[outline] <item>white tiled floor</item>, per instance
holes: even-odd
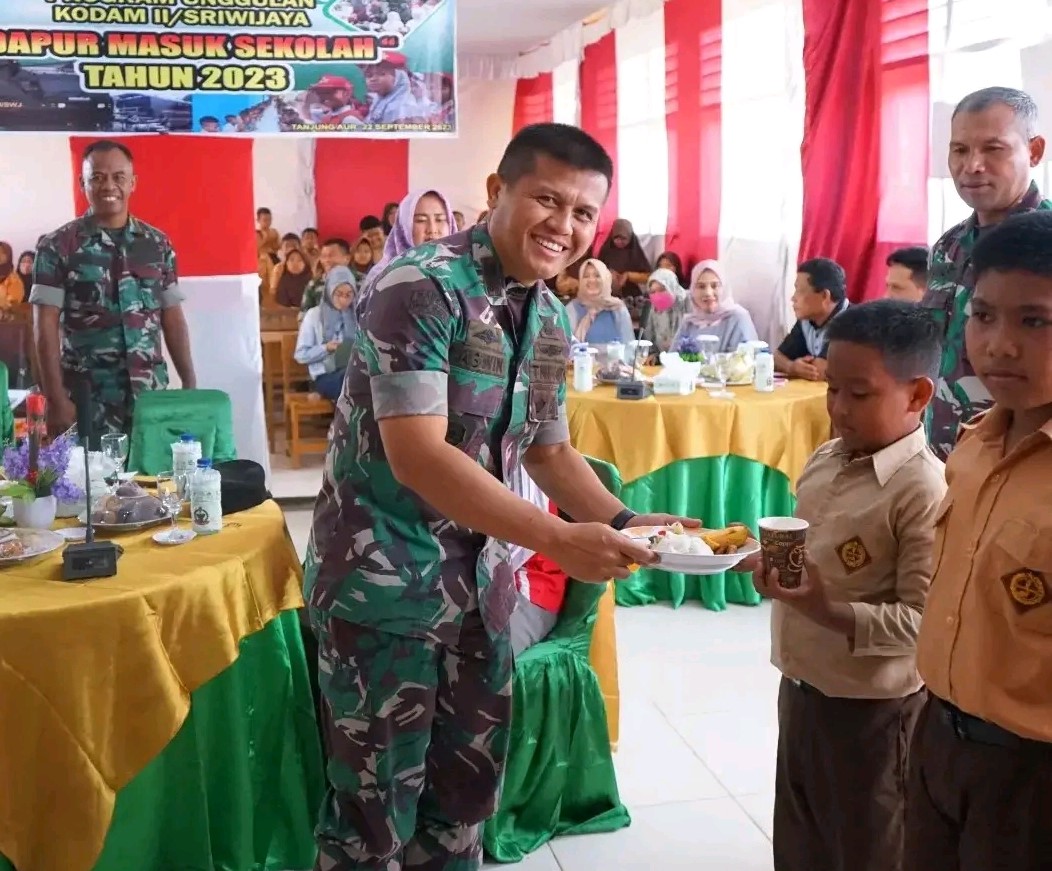
[[[769,663],[769,609],[734,607],[723,613],[712,613],[693,603],[675,611],[661,605],[617,609],[621,704],[621,736],[615,760],[622,799],[632,815],[632,826],[614,834],[559,838],[515,867],[521,871],[592,871],[610,868],[619,871],[696,871],[772,871],[770,840],[776,736],[775,702],[778,677]],[[294,539],[302,549],[309,526],[309,511],[288,511],[287,518]]]

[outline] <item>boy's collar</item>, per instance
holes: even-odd
[[[914,457],[927,447],[927,437],[923,426],[919,426],[914,431],[893,443],[869,455],[861,456],[847,450],[841,440],[836,450],[849,461],[867,459],[871,460],[874,473],[880,486],[884,487],[899,470]]]
[[[961,425],[962,432],[966,431],[973,432],[979,438],[985,442],[999,442],[1004,439],[1012,420],[1012,413],[1009,409],[996,405],[990,409],[975,416]],[[1052,441],[1052,418],[1033,434],[1040,433]]]

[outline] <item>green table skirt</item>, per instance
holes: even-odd
[[[190,715],[171,743],[118,794],[112,824],[95,871],[298,871],[313,868],[315,853],[313,830],[324,787],[322,758],[297,613],[284,612],[265,627],[242,642],[238,661],[192,694]],[[0,871],[14,871],[12,865],[0,856]]]
[[[765,516],[791,515],[795,509],[795,498],[785,475],[758,462],[734,456],[679,461],[623,486],[621,497],[627,506],[640,513],[667,513],[700,518],[709,528],[719,528],[736,521],[746,523],[755,531],[758,519]],[[749,575],[731,572],[709,576],[689,576],[652,570],[641,570],[629,579],[616,583],[617,605],[643,605],[664,600],[677,608],[687,600],[699,600],[710,610],[724,610],[728,603],[754,605],[760,602]]]

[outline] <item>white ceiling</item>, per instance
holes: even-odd
[[[582,21],[609,4],[600,0],[458,0],[458,51],[470,55],[516,55],[537,47],[564,29]]]

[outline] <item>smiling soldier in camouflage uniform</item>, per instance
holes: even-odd
[[[83,157],[83,183],[92,211],[40,239],[37,247],[30,300],[34,305],[34,323],[41,382],[48,401],[49,430],[54,434],[67,430],[76,416],[67,392],[78,379],[90,380],[94,433],[130,431],[135,398],[144,391],[167,388],[168,374],[162,351],[162,333],[185,389],[196,386],[173,248],[164,233],[129,215],[128,200],[136,184],[130,151],[118,142],[100,141],[88,146]]]
[[[933,247],[927,292],[921,304],[938,312],[944,327],[944,350],[935,397],[929,407],[926,420],[929,443],[940,459],[945,460],[955,444],[959,425],[992,405],[991,396],[976,376],[965,350],[964,335],[974,284],[971,267],[971,251],[983,233],[1012,214],[1041,209],[1052,209],[1052,202],[1043,199],[1036,185],[1030,181],[1030,170],[1042,160],[1046,141],[1036,134],[1037,107],[1027,94],[1011,88],[991,87],[966,96],[954,110],[948,165],[956,188],[963,201],[975,210],[968,219],[949,230]]]
[[[511,144],[489,185],[490,223],[408,251],[385,269],[363,310],[359,337],[338,406],[306,562],[305,589],[320,647],[319,663],[331,784],[318,822],[319,870],[472,871],[481,865],[479,826],[494,810],[508,742],[512,661],[508,625],[516,597],[508,541],[546,553],[575,578],[598,581],[627,575],[630,563],[653,561],[649,552],[610,527],[669,521],[667,516],[636,517],[604,489],[581,456],[568,443],[565,376],[570,340],[565,310],[543,284],[589,248],[612,175],[611,160],[596,142],[576,128],[546,124],[525,128]],[[578,524],[567,523],[509,492],[507,482],[520,465]]]

